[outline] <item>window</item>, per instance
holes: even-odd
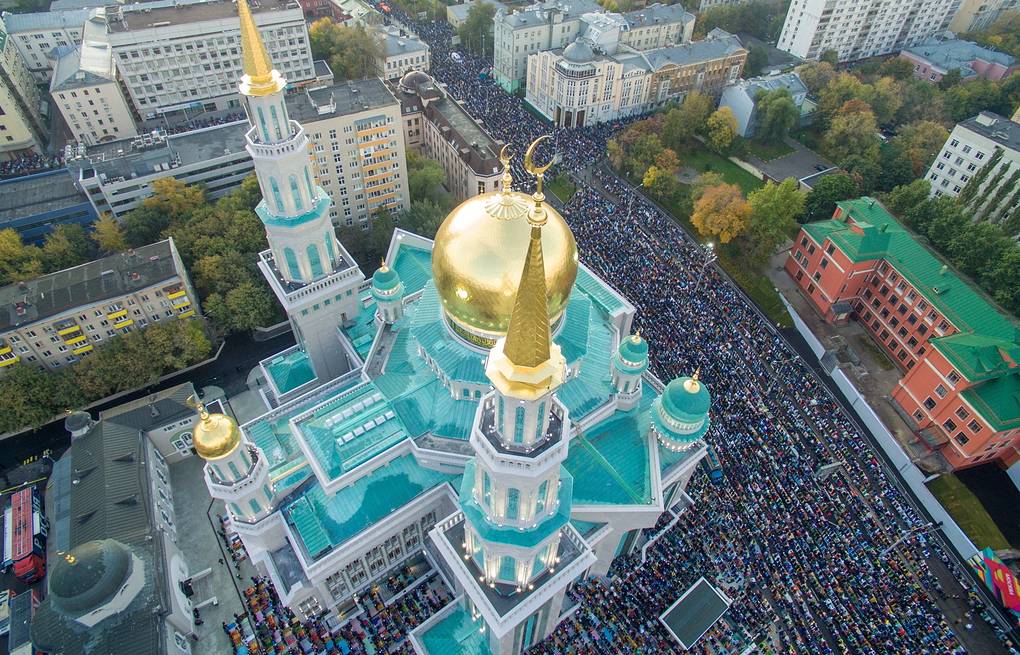
[[[961,380],[960,376],[953,369],[947,376],[947,378],[951,384],[955,385]]]
[[[968,410],[962,406],[956,410],[955,414],[959,419],[964,420],[968,418],[969,414]]]
[[[957,429],[956,423],[951,419],[947,419],[943,424],[943,426],[947,432],[951,432]]]
[[[927,397],[923,404],[928,410],[932,410],[936,407],[936,403],[931,397]]]
[[[969,438],[961,432],[956,435],[955,438],[956,442],[961,445],[965,445],[969,442]]]
[[[517,520],[519,517],[519,507],[520,493],[518,489],[514,488],[509,488],[507,491],[506,508],[506,518],[510,520]]]
[[[968,428],[974,433],[978,433],[981,429],[981,425],[977,421],[972,419],[968,424]]]
[[[944,386],[940,384],[934,390],[936,395],[940,398],[944,398],[947,394],[947,390]]]

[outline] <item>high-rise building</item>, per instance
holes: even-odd
[[[892,3],[881,0],[793,0],[787,14],[777,48],[805,59],[817,59],[827,51],[835,51],[840,62],[857,60],[888,54],[919,43],[931,36],[946,29],[960,0],[898,0]]]
[[[4,111],[0,116],[0,159],[9,159],[39,149],[47,140],[47,133],[42,121],[42,108],[40,94],[34,78],[26,66],[20,53],[7,36],[4,20],[0,20],[0,107]]]
[[[1020,10],[1020,0],[961,0],[959,7],[956,11],[949,25],[949,29],[955,33],[961,33],[981,30],[986,28],[998,19],[1004,12]]]
[[[529,56],[542,51],[564,48],[581,35],[595,44],[612,43],[614,48],[617,43],[634,50],[648,50],[688,43],[692,38],[695,19],[694,15],[686,12],[681,4],[666,6],[658,3],[623,14],[607,13],[593,0],[547,0],[521,10],[507,11],[499,10],[494,17],[493,77],[507,92],[515,92],[524,86],[527,78]]]
[[[348,371],[350,367],[348,356],[339,346],[337,328],[354,320],[358,310],[357,290],[364,276],[337,240],[330,216],[331,200],[316,179],[309,138],[304,127],[290,117],[285,96],[286,80],[273,66],[254,18],[245,0],[240,0],[237,5],[240,18],[240,39],[244,71],[239,88],[251,126],[245,136],[263,197],[255,210],[265,227],[270,249],[260,254],[259,265],[289,317],[298,343],[310,359],[312,369],[320,380],[328,380]],[[375,154],[378,159],[389,158],[388,144],[397,123],[388,124],[385,117],[373,117],[356,134],[353,125],[343,132],[357,139],[360,147]]]

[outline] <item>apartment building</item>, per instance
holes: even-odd
[[[997,81],[1001,80],[1020,70],[1016,57],[984,47],[972,42],[941,36],[934,36],[915,46],[901,50],[899,57],[913,64],[913,77],[936,84],[951,71],[959,71],[962,81],[978,79]]]
[[[835,51],[840,62],[852,61],[891,53],[920,43],[931,36],[946,30],[960,0],[899,0],[892,2],[885,0],[792,0],[786,17],[777,48],[805,59],[817,59],[826,51]]]
[[[242,74],[239,29],[234,3],[204,0],[153,0],[144,3],[93,10],[105,18],[107,25],[105,37],[113,52],[117,68],[135,111],[143,119],[171,112],[196,109],[212,111],[241,106],[235,87]],[[307,29],[301,7],[295,0],[264,0],[251,9],[275,67],[292,83],[298,84],[313,80],[315,76],[309,45]]]
[[[135,118],[118,80],[112,51],[108,43],[92,35],[101,37],[106,23],[101,17],[93,16],[85,24],[85,35],[81,45],[61,46],[54,51],[56,63],[49,89],[54,104],[62,116],[74,140],[87,145],[133,137],[138,134]]]
[[[991,112],[982,112],[976,116],[957,124],[927,173],[932,195],[957,197],[972,185],[966,193],[968,198],[967,207],[975,219],[1002,223],[1020,220],[1020,124]]]
[[[413,34],[393,26],[381,26],[375,30],[381,43],[381,52],[375,63],[376,73],[379,77],[387,80],[400,78],[404,74],[410,71],[419,71],[428,72],[430,65],[430,50],[428,45]]]
[[[332,200],[330,217],[335,225],[367,227],[371,216],[380,211],[400,212],[409,206],[405,149],[400,104],[384,83],[377,77],[304,91],[286,96],[287,110],[291,118],[301,124],[310,138],[319,183]]]
[[[952,469],[993,462],[1009,466],[1020,458],[1020,346],[1016,324],[902,227],[875,199],[864,198],[840,202],[832,219],[802,226],[784,268],[825,322],[838,323],[854,318],[904,374],[892,392],[893,404],[931,450],[941,454]]]
[[[55,61],[50,55],[56,48],[72,46],[82,42],[83,27],[89,15],[89,9],[79,8],[67,10],[51,10],[47,12],[17,14],[3,13],[3,24],[10,40],[21,54],[26,66],[33,76],[37,84],[48,84],[51,79]]]
[[[254,171],[254,166],[244,146],[244,135],[249,127],[247,121],[242,121],[166,136],[159,133],[145,133],[132,139],[100,144],[86,149],[85,157],[68,162],[68,167],[98,214],[109,213],[118,218],[140,205],[142,201],[153,194],[152,184],[156,179],[172,177],[188,184],[203,183],[210,199],[219,198],[236,188]]]
[[[172,239],[163,241],[26,281],[0,288],[0,306],[6,309],[0,313],[0,370],[23,362],[53,370],[77,361],[108,340],[155,322],[193,317],[199,311],[197,297]]]
[[[498,11],[494,18],[494,37],[493,73],[495,80],[509,92],[515,92],[526,84],[529,56],[542,51],[564,48],[581,36],[611,53],[621,44],[636,50],[649,50],[689,42],[692,38],[695,17],[678,4],[666,6],[657,3],[641,9],[622,14],[608,13],[592,0],[547,0],[524,9],[511,12]]]
[[[961,0],[960,4],[949,25],[949,29],[955,33],[961,33],[985,29],[999,18],[1004,12],[1020,10],[1020,0]]]
[[[5,35],[5,22],[0,19],[0,111],[0,160],[15,158],[34,150],[39,150],[46,141],[46,131],[42,121],[43,106],[39,91],[32,75],[27,68],[19,51]]]
[[[605,54],[582,37],[564,48],[530,54],[526,99],[535,109],[559,126],[574,127],[603,122],[646,112],[674,101],[680,101],[689,93],[696,90],[714,96],[720,95],[724,87],[738,80],[749,53],[735,36],[716,28],[703,40],[678,46],[642,51],[621,48],[614,54]]]

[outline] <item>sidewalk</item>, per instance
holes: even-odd
[[[825,323],[799,291],[795,283],[782,268],[788,256],[788,248],[784,248],[770,260],[766,273],[776,289],[790,304],[827,350],[835,355],[838,367],[850,378],[914,464],[927,474],[948,472],[949,468],[942,456],[923,443],[893,405],[890,395],[903,374],[895,365],[874,343],[864,328],[852,320],[845,325],[835,326]]]

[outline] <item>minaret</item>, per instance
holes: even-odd
[[[463,557],[473,565],[473,574],[460,582],[475,589],[471,599],[490,592],[529,605],[534,609],[495,620],[485,613],[490,650],[501,655],[516,655],[543,638],[555,625],[565,590],[571,578],[555,575],[561,559],[561,538],[571,513],[572,479],[561,463],[567,458],[570,422],[567,409],[555,396],[566,375],[565,358],[551,336],[542,236],[547,214],[542,187],[543,168],[532,166],[530,157],[538,141],[529,148],[525,167],[537,177],[537,188],[528,214],[512,219],[529,221],[530,238],[506,336],[498,339],[488,355],[485,371],[494,388],[480,402],[470,440],[476,456],[466,465],[459,501],[464,515]]]
[[[612,359],[612,380],[616,393],[617,407],[622,410],[632,409],[640,400],[642,388],[642,375],[648,365],[648,346],[646,341],[641,338],[639,333],[623,338],[616,353]]]
[[[199,413],[199,419],[193,430],[193,445],[198,455],[205,460],[204,476],[211,496],[224,502],[235,526],[241,532],[270,515],[274,508],[274,493],[269,478],[269,468],[266,458],[260,449],[244,440],[236,421],[225,414],[211,413],[192,395],[187,402]]]
[[[651,407],[652,430],[661,445],[673,451],[689,450],[700,444],[709,428],[710,422],[709,412],[711,404],[711,397],[707,388],[699,378],[697,369],[691,377],[682,376],[671,381],[666,387],[660,397],[656,398]]]
[[[289,118],[285,98],[286,80],[274,69],[246,0],[237,0],[244,74],[238,86],[252,127],[246,134],[246,148],[252,157],[263,198],[255,210],[265,227],[270,250],[262,254],[259,265],[291,320],[297,342],[308,355],[316,375],[323,382],[350,370],[350,365],[338,341],[337,326],[354,319],[358,310],[357,287],[363,277],[354,267],[353,261],[337,241],[330,217],[331,199],[317,183],[307,136],[302,126]]]
[[[391,324],[403,317],[403,305],[404,287],[400,278],[396,271],[388,266],[384,260],[378,270],[373,274],[371,292],[377,306],[376,320],[381,323]]]

